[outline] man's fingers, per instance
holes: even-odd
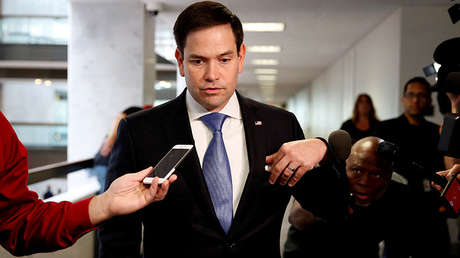
[[[293,187],[303,176],[307,171],[311,170],[312,169],[304,166],[300,166],[297,170],[295,174],[290,178],[288,182],[288,186]]]
[[[281,185],[285,185],[288,181],[291,176],[295,173],[298,168],[300,164],[294,161],[292,163],[291,161],[288,165],[280,175],[280,183]]]
[[[159,187],[158,192],[157,190],[157,195],[155,196],[155,200],[160,201],[158,200],[163,200],[167,193],[169,188],[169,180],[165,180]]]
[[[272,164],[272,165],[277,163],[278,162],[283,158],[284,154],[284,153],[280,151],[282,150],[280,150],[275,153],[266,157],[266,164]]]
[[[152,182],[147,192],[147,196],[146,197],[147,201],[151,201],[155,200],[155,198],[157,194],[159,186],[158,185],[158,177],[155,177]]]
[[[153,169],[152,166],[149,167],[139,172],[135,173],[136,178],[138,181],[142,181]]]
[[[273,154],[268,156],[266,156],[266,164],[272,164],[274,160],[276,155],[278,154],[276,153]]]
[[[433,182],[431,182],[432,187],[439,191],[443,190],[442,189],[441,186],[438,185]]]
[[[281,173],[282,173],[289,163],[289,160],[284,158],[277,162],[272,164],[272,167],[270,169],[271,174],[269,178],[269,183],[274,184],[278,178]]]

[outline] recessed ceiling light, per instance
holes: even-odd
[[[243,23],[243,30],[247,32],[280,32],[284,31],[285,27],[285,24],[280,22],[264,22],[262,23]]]
[[[34,82],[37,86],[38,85],[42,84],[42,79],[41,79],[38,78],[34,80]]]
[[[276,80],[276,76],[274,75],[258,75],[257,78],[257,80],[262,81],[274,81]]]
[[[249,51],[247,52],[265,53],[277,53],[281,51],[281,47],[276,45],[256,45],[252,46],[248,46],[247,50]]]
[[[44,85],[47,86],[51,86],[52,85],[52,81],[50,80],[45,80]]]
[[[252,64],[255,65],[278,65],[278,60],[274,59],[254,59],[253,61],[252,59]]]
[[[257,68],[259,69],[255,69],[254,72],[256,74],[262,74],[273,75],[278,74],[278,70],[276,69],[271,69]]]

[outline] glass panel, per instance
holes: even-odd
[[[1,15],[30,16],[67,16],[68,8],[68,0],[1,0]]]
[[[12,126],[21,141],[25,146],[32,147],[63,147],[67,146],[67,125],[25,125],[17,124],[13,123]]]
[[[34,17],[5,17],[0,19],[0,43],[9,44],[43,44],[66,45],[69,35],[68,18]]]

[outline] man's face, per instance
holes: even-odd
[[[402,101],[404,105],[405,111],[408,115],[415,116],[423,115],[423,114],[427,108],[431,103],[431,99],[429,93],[424,85],[418,82],[415,82],[408,84],[406,91],[403,97],[402,96]]]
[[[373,151],[365,150],[353,150],[346,162],[346,170],[351,192],[354,196],[356,205],[366,207],[376,200],[378,200],[384,193],[391,179],[391,171],[388,169],[380,168],[378,164],[377,154]]]
[[[185,76],[187,87],[193,98],[202,106],[209,111],[214,112],[220,111],[227,103],[234,92],[237,85],[237,80],[238,74],[243,70],[245,51],[245,47],[243,43],[238,54],[233,32],[229,24],[210,27],[191,32],[187,36],[183,56],[178,49],[175,54],[179,67],[181,76]]]

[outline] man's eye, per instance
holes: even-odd
[[[222,63],[226,63],[230,62],[231,59],[229,58],[222,58],[221,61]]]
[[[192,62],[191,63],[198,65],[203,63],[202,60],[198,59],[194,59],[190,61]]]

